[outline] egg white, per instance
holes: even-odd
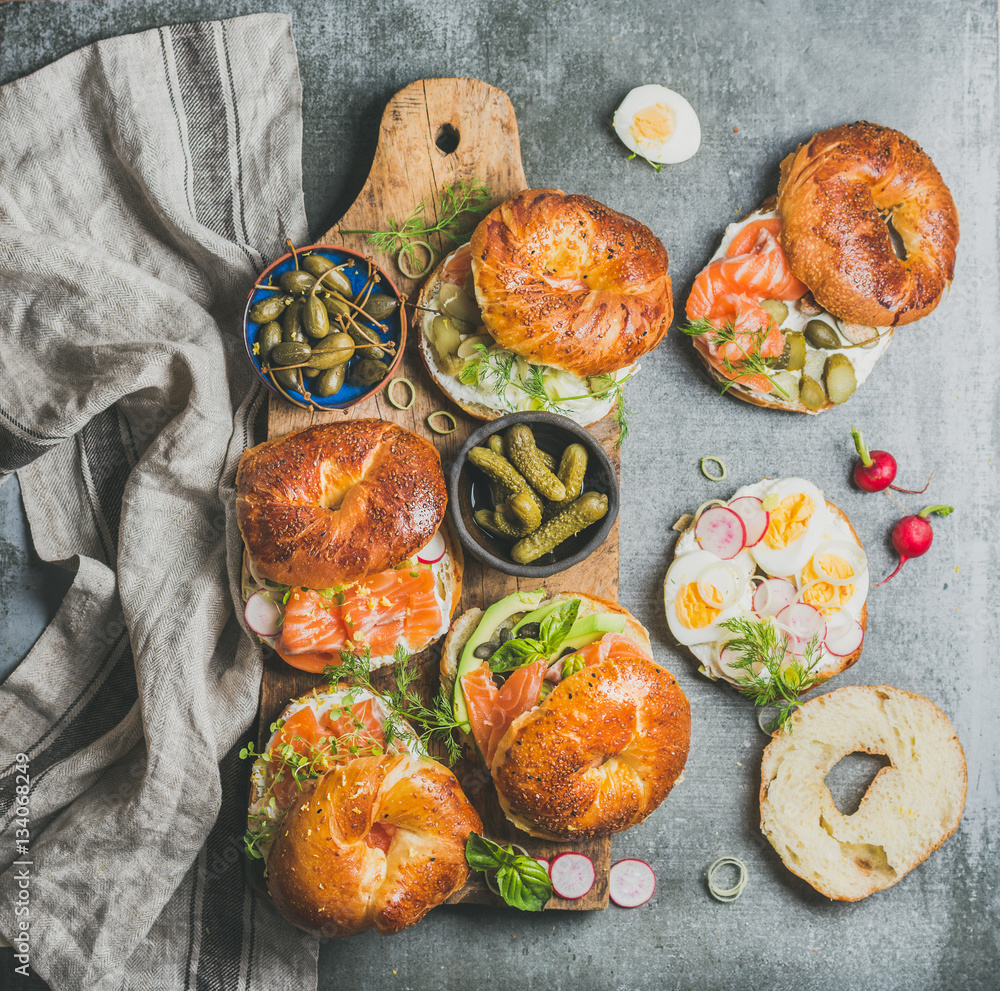
[[[698,117],[692,106],[683,96],[661,85],[649,84],[635,88],[629,92],[615,112],[613,126],[623,144],[635,153],[651,162],[666,164],[676,164],[691,158],[698,151],[701,141],[701,129]],[[673,131],[662,141],[648,141],[634,132],[633,123],[635,114],[657,104],[673,114]]]
[[[744,551],[729,561],[722,561],[713,553],[702,549],[676,557],[668,570],[664,586],[664,598],[666,615],[670,631],[679,642],[687,646],[716,640],[725,632],[721,627],[721,623],[742,614],[750,607],[752,596],[749,580],[754,570],[754,562],[748,553]],[[711,569],[731,575],[737,586],[736,601],[723,609],[711,624],[698,628],[689,628],[681,620],[676,611],[675,603],[680,590],[688,584],[710,579]]]
[[[738,491],[738,495],[752,495],[765,500],[770,496],[781,502],[786,498],[800,493],[810,497],[814,506],[805,530],[802,535],[782,548],[770,548],[764,539],[748,550],[760,568],[772,577],[789,577],[798,574],[810,559],[817,542],[828,526],[830,516],[823,493],[813,484],[804,479],[792,477],[778,480],[766,480]]]

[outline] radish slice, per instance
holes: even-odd
[[[424,548],[417,552],[416,557],[420,563],[429,564],[434,564],[441,560],[445,553],[446,547],[444,539],[439,530],[435,534]]]
[[[842,609],[832,617],[828,623],[824,641],[825,649],[831,654],[842,657],[848,656],[856,651],[862,644],[864,636],[864,631],[860,623],[846,610]]]
[[[753,609],[760,617],[775,616],[796,600],[797,594],[794,584],[786,579],[778,578],[769,578],[759,584],[754,593],[753,600]]]
[[[726,507],[712,507],[704,512],[697,520],[694,531],[695,539],[701,548],[715,554],[724,561],[736,557],[746,544],[746,529],[740,515]]]
[[[654,893],[656,882],[655,874],[652,869],[646,862],[635,859],[625,859],[618,862],[611,867],[609,875],[609,893],[612,900],[620,907],[631,908],[637,907],[648,902]]]
[[[543,866],[547,872],[550,868],[550,861],[544,858],[534,858],[537,862]]]
[[[746,547],[752,547],[759,543],[767,531],[770,520],[770,513],[763,508],[762,499],[752,496],[745,496],[734,499],[727,506],[740,517],[744,524],[746,533]]]
[[[245,609],[245,617],[247,624],[253,632],[263,637],[273,637],[277,635],[280,629],[280,623],[282,616],[282,611],[278,605],[261,592],[255,592],[247,601]]]
[[[592,889],[595,879],[595,871],[593,863],[589,857],[583,854],[567,852],[559,855],[551,862],[549,870],[554,892],[558,897],[569,900],[575,900],[583,897]]]
[[[825,625],[823,614],[815,607],[806,603],[798,602],[784,608],[775,616],[775,620],[778,625],[789,632],[791,636],[808,642],[814,636],[818,634],[822,635]]]

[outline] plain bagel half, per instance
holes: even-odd
[[[787,728],[773,738],[762,759],[760,799],[761,828],[787,868],[832,900],[855,901],[893,885],[936,850],[957,828],[964,808],[967,784],[966,759],[953,727],[943,712],[922,696],[889,686],[845,687],[808,701],[794,713]],[[846,755],[857,751],[888,756],[890,765],[879,770],[854,814],[840,813],[825,782],[826,774]]]

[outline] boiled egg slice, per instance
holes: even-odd
[[[653,163],[674,164],[686,161],[698,151],[701,141],[701,129],[698,117],[691,105],[683,96],[663,86],[650,84],[631,89],[614,114],[613,126],[620,139],[631,151]]]
[[[786,478],[762,483],[759,490],[748,493],[759,496],[770,515],[769,524],[763,538],[749,550],[760,568],[769,576],[788,577],[798,574],[811,558],[826,528],[828,521],[828,510],[823,494],[815,485],[802,478]],[[757,485],[748,488],[758,490]]]
[[[802,600],[818,609],[827,618],[845,609],[852,617],[857,618],[866,600],[869,580],[866,554],[858,544],[840,539],[833,539],[824,534],[825,538],[819,543],[801,571]]]
[[[749,580],[753,570],[753,562],[745,552],[728,561],[722,561],[711,552],[700,550],[678,556],[668,569],[664,587],[664,603],[669,629],[679,643],[687,646],[715,642],[723,632],[719,624],[749,610]]]

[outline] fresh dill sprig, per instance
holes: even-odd
[[[437,235],[453,244],[458,244],[462,235],[472,229],[477,221],[465,221],[462,215],[471,214],[479,217],[489,209],[493,197],[489,187],[474,180],[462,179],[441,191],[435,211],[436,219],[424,217],[427,201],[422,200],[401,225],[389,217],[386,230],[341,230],[341,234],[365,234],[373,247],[390,255],[402,253],[410,264],[419,265],[416,249],[418,242],[425,242],[427,238]]]
[[[731,321],[719,328],[704,317],[679,328],[681,332],[692,337],[711,336],[709,343],[715,348],[732,342],[742,353],[744,357],[733,363],[728,357],[723,358],[723,365],[732,378],[722,385],[721,392],[725,393],[735,382],[735,377],[740,375],[759,374],[767,376],[777,391],[787,399],[789,394],[768,374],[775,369],[774,362],[778,359],[762,357],[761,349],[768,334],[768,329],[750,332],[751,342],[748,349],[737,340],[735,330]]]
[[[815,670],[823,653],[818,646],[818,635],[814,636],[805,649],[802,659],[787,660],[788,635],[780,634],[771,619],[755,620],[735,617],[720,624],[724,629],[735,635],[724,644],[741,658],[731,665],[747,673],[735,682],[738,690],[752,699],[757,707],[776,706],[779,712],[769,728],[773,732],[788,726],[791,733],[791,726],[788,722],[797,705],[798,697],[821,681]],[[755,665],[760,665],[760,669],[755,671]]]
[[[474,347],[475,355],[466,361],[459,374],[460,381],[470,386],[490,388],[509,411],[516,411],[519,405],[508,397],[508,389],[515,389],[529,397],[534,408],[567,415],[572,412],[567,403],[582,399],[613,400],[615,404],[615,415],[618,432],[616,447],[620,447],[628,434],[631,411],[626,401],[623,387],[633,373],[620,380],[609,374],[591,377],[592,391],[585,395],[557,397],[550,396],[544,380],[544,372],[541,366],[529,364],[527,376],[522,380],[514,375],[517,355],[503,349],[491,350],[481,343]]]
[[[432,741],[441,743],[447,751],[447,762],[452,765],[461,757],[462,749],[452,732],[462,724],[455,717],[450,699],[440,690],[427,707],[415,684],[420,672],[412,662],[413,656],[401,646],[397,646],[394,655],[393,670],[395,686],[387,688],[375,687],[371,680],[370,654],[367,649],[361,654],[341,651],[341,664],[324,668],[324,677],[333,683],[341,679],[347,679],[379,696],[388,709],[389,714],[383,726],[387,747],[391,740],[407,734],[402,731],[400,724],[404,722],[413,726],[424,749],[428,749]]]

